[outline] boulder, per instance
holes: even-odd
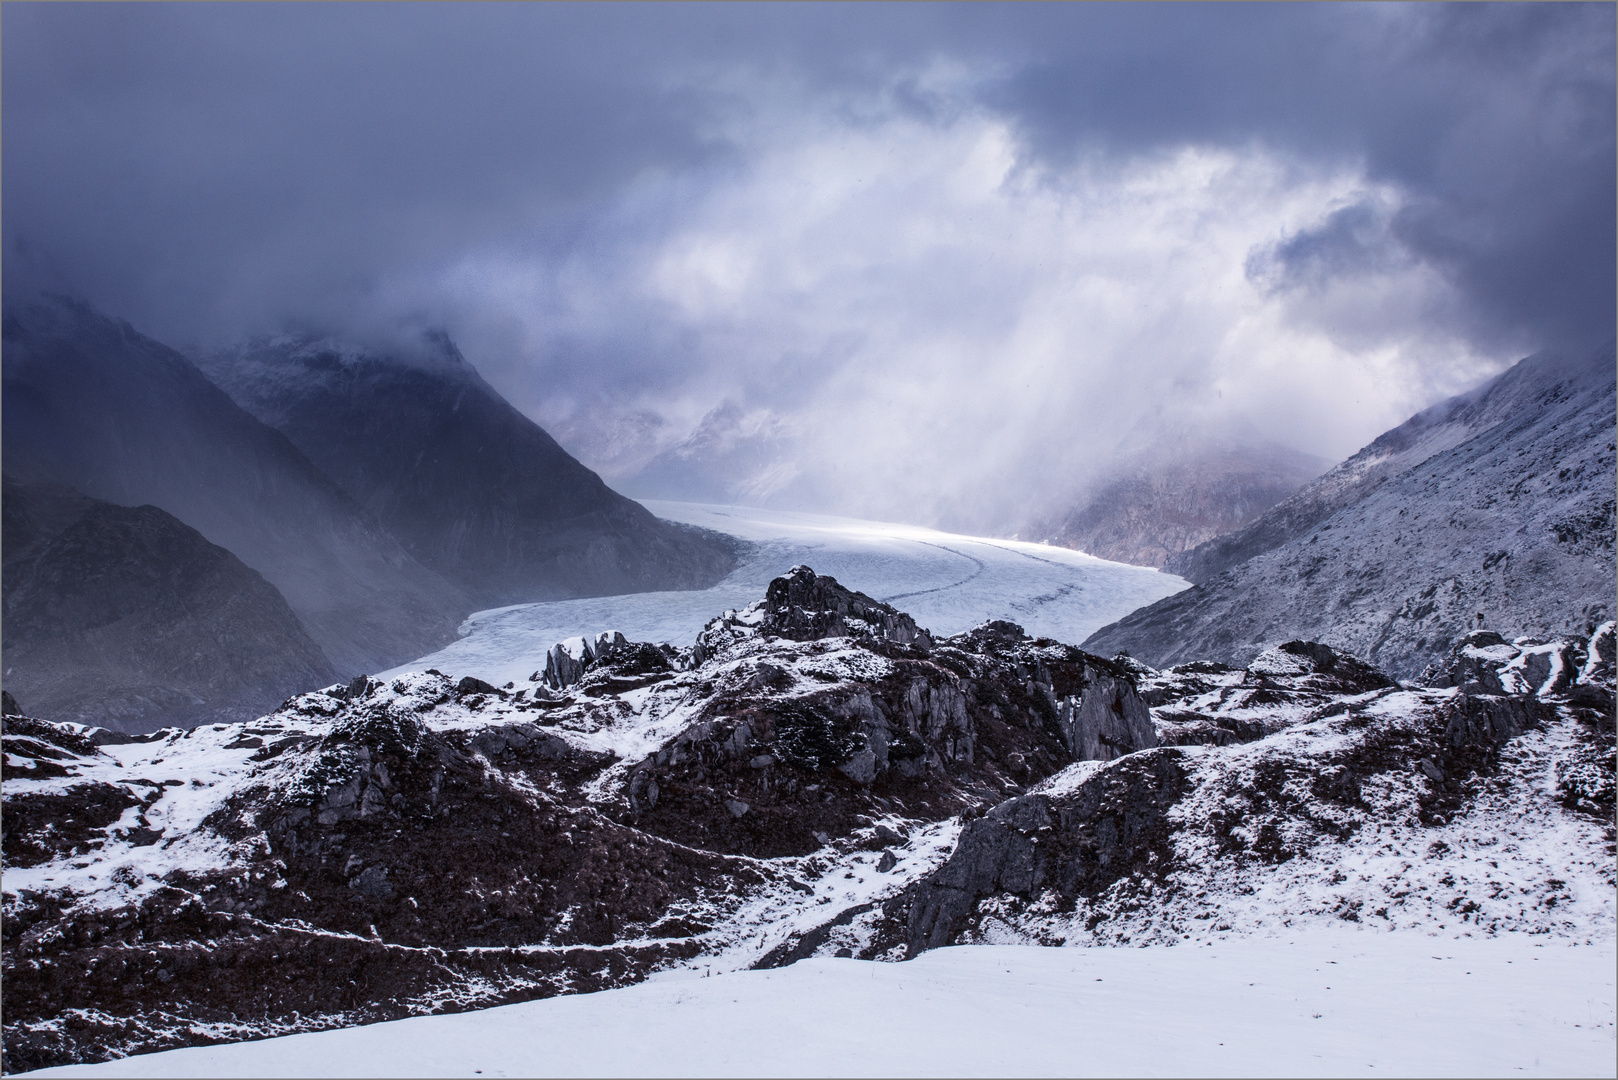
[[[1009,799],[966,825],[954,852],[944,865],[912,888],[907,912],[907,956],[953,943],[982,899],[1002,892],[1029,898],[1050,887],[1067,896],[1094,895],[1111,883],[1171,854],[1168,814],[1189,786],[1182,750],[1164,748],[1135,756],[1058,796],[1036,793]]]
[[[483,680],[470,676],[464,676],[455,686],[455,693],[459,696],[466,696],[476,694],[484,694],[505,697],[504,691]]]
[[[596,659],[588,638],[578,637],[555,644],[547,654],[543,680],[551,690],[561,690],[574,685],[582,678],[585,670]]]

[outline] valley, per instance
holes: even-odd
[[[1007,619],[1037,635],[1077,642],[1114,619],[1188,587],[1184,580],[1146,568],[1110,562],[1065,548],[991,538],[963,536],[920,527],[796,512],[649,500],[644,504],[660,519],[695,526],[736,539],[743,545],[737,568],[711,589],[658,592],[519,605],[475,613],[461,625],[459,640],[416,661],[383,671],[382,678],[434,666],[471,674],[497,685],[528,678],[534,659],[554,643],[577,636],[617,630],[632,640],[682,642],[692,639],[717,612],[744,607],[760,596],[771,579],[800,562],[841,580],[858,582],[860,590],[909,612],[921,623],[943,634],[959,633],[987,619]]]

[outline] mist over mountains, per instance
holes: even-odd
[[[238,376],[263,408],[278,387],[303,387],[302,394],[278,398],[270,415],[299,438],[302,447],[243,408],[183,355],[74,299],[41,298],[8,305],[5,316],[4,449],[6,474],[22,483],[63,485],[92,499],[120,506],[152,505],[241,560],[279,593],[320,653],[312,659],[297,634],[285,639],[302,664],[237,699],[219,683],[176,676],[172,665],[157,666],[178,681],[169,696],[201,695],[224,712],[306,688],[309,672],[374,672],[423,654],[453,639],[459,621],[478,607],[551,597],[710,584],[729,570],[728,543],[662,522],[610,490],[484,385],[447,340],[433,339],[423,355],[437,367],[360,355],[344,367],[332,351],[240,354]],[[33,666],[48,666],[50,632],[32,622]],[[121,714],[123,725],[160,722],[159,693],[147,708]],[[11,675],[30,690],[57,683],[27,666]],[[71,652],[75,632],[62,622],[56,643]],[[61,703],[47,691],[34,706],[44,712]],[[22,577],[8,562],[7,597]],[[188,716],[207,711],[192,701]]]
[[[731,562],[723,545],[683,528],[659,521],[638,504],[617,494],[490,388],[445,335],[429,332],[409,355],[384,355],[331,340],[276,339],[199,357],[201,368],[243,407],[283,435],[377,519],[420,562],[464,590],[479,607],[653,589],[704,587],[728,571]]]
[[[1247,524],[1330,467],[1328,461],[1281,445],[1152,429],[1149,434],[1138,431],[1121,446],[1089,491],[1064,513],[1035,522],[1024,531],[1027,535],[1117,561],[1166,568],[1185,552]]]
[[[56,719],[116,730],[143,730],[157,721],[184,725],[212,720],[246,721],[273,709],[293,687],[328,684],[338,675],[276,588],[230,553],[156,506],[126,507],[91,499],[63,485],[23,485],[5,478],[3,546],[5,688],[17,699],[38,703]]]
[[[5,315],[4,446],[6,472],[23,481],[64,483],[92,497],[123,505],[155,504],[256,568],[281,591],[334,666],[362,671],[386,657],[419,654],[421,647],[450,639],[467,600],[460,589],[419,563],[363,508],[282,436],[247,413],[180,354],[77,301],[43,299],[10,307]]]

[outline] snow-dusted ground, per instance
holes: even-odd
[[[1185,580],[1152,569],[1110,562],[1066,548],[946,533],[926,528],[814,514],[648,500],[645,504],[656,516],[737,536],[753,545],[734,572],[709,590],[637,594],[513,606],[474,613],[461,627],[463,638],[440,651],[382,674],[385,678],[429,667],[476,676],[498,685],[523,681],[544,663],[544,653],[555,643],[577,635],[618,629],[632,640],[688,645],[713,616],[761,598],[769,581],[799,563],[911,614],[919,624],[942,636],[962,632],[988,619],[1005,619],[1021,624],[1030,634],[1075,643],[1123,615],[1189,587]]]
[[[192,1048],[34,1073],[39,1076],[682,1076],[807,1075],[1610,1076],[1614,1075],[1614,945],[1583,946],[1521,935],[1474,941],[1345,930],[1339,933],[1189,946],[1118,949],[982,946],[939,949],[904,965],[816,958],[779,970],[714,975],[674,971],[632,988],[217,1047]]]

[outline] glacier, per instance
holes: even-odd
[[[1018,623],[1032,635],[1077,642],[1126,614],[1190,587],[1184,579],[1152,569],[1113,562],[1062,547],[949,533],[923,527],[810,513],[664,501],[643,503],[659,518],[724,533],[748,544],[734,572],[707,590],[667,591],[516,605],[476,612],[461,623],[459,639],[437,652],[378,674],[383,681],[431,667],[472,675],[498,686],[511,681],[523,686],[552,645],[571,638],[618,630],[631,640],[688,644],[717,612],[744,607],[762,594],[769,581],[797,564],[812,564],[817,572],[850,582],[879,601],[896,604],[933,632],[949,636],[995,618]]]

